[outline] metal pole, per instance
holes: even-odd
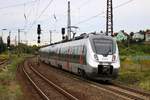
[[[2,39],[3,37],[3,30],[2,32]]]
[[[3,37],[3,31],[8,30],[6,29],[2,29],[2,39]]]
[[[11,36],[11,31],[9,31],[9,36]]]
[[[71,13],[70,8],[70,1],[68,1],[68,21],[67,30],[68,36],[68,40],[71,39],[71,20],[70,11]]]
[[[17,46],[17,36],[15,36],[15,46]]]
[[[11,63],[11,55],[10,46],[8,46],[8,53],[9,59],[9,63]],[[9,38],[11,35],[11,31],[9,31]],[[11,37],[10,39],[10,44],[11,42]]]
[[[107,0],[107,13],[106,17],[107,21],[106,22],[106,35],[108,36],[109,35],[113,36],[113,7],[112,0]]]
[[[49,33],[50,31],[50,45],[52,42],[52,31],[50,29]]]
[[[25,38],[25,42],[27,46],[27,32],[24,32]]]
[[[18,46],[20,43],[20,29],[18,29]]]

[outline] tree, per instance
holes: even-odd
[[[145,41],[146,37],[146,32],[145,32],[142,30],[141,30],[138,32],[144,36],[143,40],[140,41]]]
[[[3,48],[2,46],[3,40],[2,42],[2,37],[0,37],[0,53],[1,53]]]
[[[130,42],[134,41],[133,40],[134,32],[131,32],[130,35]]]

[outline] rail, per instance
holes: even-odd
[[[30,82],[35,88],[44,100],[50,100],[46,95],[36,84],[31,78],[27,72],[25,70],[23,65],[22,68],[22,69],[24,73]]]
[[[114,81],[107,83],[104,84],[104,83],[91,80],[79,77],[79,76],[71,74],[70,76],[70,73],[66,73],[64,71],[60,70],[58,70],[62,73],[64,73],[69,77],[70,77],[76,80],[80,80],[84,81],[88,83],[92,86],[96,88],[98,88],[108,90],[108,92],[110,92],[119,96],[122,98],[134,99],[139,100],[150,100],[150,93],[148,92],[143,91],[135,89],[132,88],[121,84],[117,83]]]
[[[41,77],[42,81],[43,80],[51,86],[55,88],[58,92],[62,94],[70,100],[79,100],[71,94],[66,91],[54,83],[49,80],[40,73],[35,69],[33,68],[31,64],[28,64],[29,68],[38,76]],[[46,94],[39,88],[30,76],[26,71],[23,65],[22,68],[22,69],[26,76],[35,88],[42,97],[44,100],[50,100]]]
[[[9,60],[2,60],[4,61],[0,62],[0,65],[6,64],[5,63]]]
[[[107,83],[103,84],[105,83],[100,83],[96,82],[81,78],[77,77],[74,77],[74,79],[86,81],[87,83],[92,84],[90,85],[96,88],[105,89],[118,95],[124,98],[124,97],[133,100],[131,99],[138,100],[150,100],[150,93],[134,89],[127,86],[122,85],[118,83],[112,82],[105,84]]]

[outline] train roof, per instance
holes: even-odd
[[[59,42],[54,43],[47,45],[42,46],[41,48],[43,48],[54,45],[58,44],[65,43],[78,40],[89,38],[92,39],[97,37],[98,38],[112,39],[114,39],[110,36],[107,36],[103,34],[92,33],[88,34],[85,33],[81,34],[81,35],[69,40],[63,40]]]

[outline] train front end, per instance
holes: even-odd
[[[111,80],[117,78],[119,71],[120,65],[119,54],[118,47],[116,41],[111,37],[107,36],[95,35],[94,35],[89,38],[89,45],[86,47],[88,48],[87,51],[87,57],[88,67],[89,65],[88,70],[88,72],[86,72],[90,75],[89,76],[95,79],[102,80]]]

